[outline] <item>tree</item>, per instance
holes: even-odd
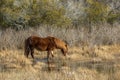
[[[70,24],[70,20],[69,18],[65,16],[65,10],[62,6],[58,6],[56,2],[54,1],[56,0],[23,0],[25,1],[17,0],[2,0],[0,3],[1,4],[3,5],[0,5],[0,25],[3,26],[17,28],[23,28],[31,26],[33,27],[34,26],[41,25],[39,24],[55,25],[59,26],[68,25]]]
[[[86,0],[86,3],[87,5],[85,9],[85,14],[86,12],[85,18],[84,18],[87,23],[91,24],[92,23],[96,23],[105,22],[106,20],[107,15],[108,13],[109,7],[105,4],[96,0]]]

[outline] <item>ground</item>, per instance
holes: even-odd
[[[82,47],[71,47],[69,48],[69,52],[67,57],[64,57],[59,50],[55,50],[54,53],[55,57],[51,59],[50,67],[47,63],[47,58],[46,60],[47,54],[46,52],[35,51],[35,59],[33,60],[30,55],[28,59],[24,56],[23,52],[24,54],[23,50],[1,50],[0,53],[0,80],[2,79],[3,80],[118,80],[120,79],[119,75],[120,75],[120,52],[120,45],[108,45],[106,46],[96,46],[90,47],[86,46]],[[49,70],[49,66],[51,70],[50,72]]]

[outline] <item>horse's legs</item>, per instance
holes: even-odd
[[[34,60],[34,54],[33,56],[34,52],[34,48],[31,48],[31,55]]]
[[[50,51],[47,52],[47,56],[48,60],[52,55],[52,57],[54,57],[53,53],[54,52],[50,50]],[[51,55],[51,56],[50,56],[50,55]]]
[[[52,66],[51,65],[51,61],[50,57],[51,51],[48,51],[47,54],[47,60],[48,66],[48,70],[51,71]]]
[[[47,59],[49,60],[50,55],[50,51],[48,51],[47,54]]]
[[[30,48],[29,47],[25,48],[25,50],[24,55],[28,58],[30,52]]]
[[[30,51],[27,51],[26,55],[27,59]]]
[[[51,53],[52,57],[54,57],[53,52],[52,50]]]

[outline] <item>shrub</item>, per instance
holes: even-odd
[[[65,16],[65,10],[61,5],[61,7],[57,5],[58,4],[54,1],[56,0],[39,0],[41,1],[35,0],[30,1],[26,0],[22,1],[11,0],[7,1],[9,0],[2,0],[0,7],[0,25],[3,26],[17,28],[23,28],[31,26],[36,26],[41,24],[56,25],[61,26],[65,25],[69,25],[70,24],[70,20],[69,18]]]
[[[86,3],[87,5],[85,9],[86,17],[85,15],[85,20],[86,22],[91,24],[92,23],[96,23],[105,22],[106,20],[107,15],[108,11],[108,6],[101,2],[94,0],[87,0]]]

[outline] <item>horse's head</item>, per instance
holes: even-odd
[[[61,48],[61,50],[64,56],[66,56],[68,52],[68,47],[66,43],[65,46],[62,50]]]

